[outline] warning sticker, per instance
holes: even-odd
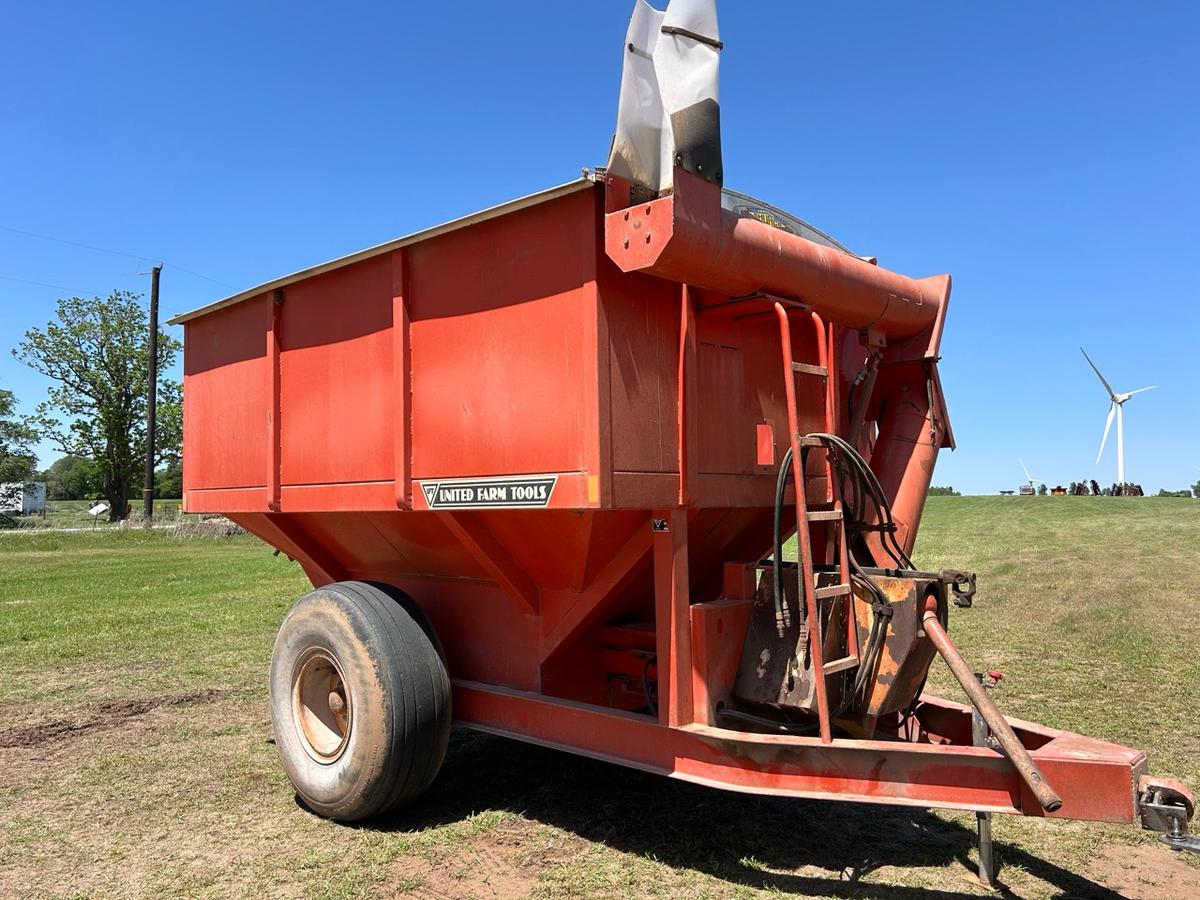
[[[429,509],[480,508],[508,508],[547,507],[558,479],[558,475],[530,475],[418,482]]]

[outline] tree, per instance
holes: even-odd
[[[961,496],[960,492],[956,491],[952,486],[931,486],[928,490],[928,496]]]
[[[161,499],[182,499],[182,468],[181,461],[177,458],[169,461],[166,466],[155,473],[155,497]]]
[[[93,459],[100,471],[102,496],[110,503],[109,521],[123,520],[134,486],[141,483],[145,454],[146,391],[148,378],[148,317],[136,294],[115,290],[107,299],[74,297],[57,301],[56,316],[43,330],[31,329],[13,353],[16,358],[57,383],[50,389],[48,399],[37,407],[34,418],[43,432],[63,453]],[[158,425],[156,463],[178,457],[181,440],[180,385],[165,376],[180,348],[179,342],[160,330],[158,338]]]
[[[68,455],[62,457],[50,466],[42,476],[47,485],[47,499],[56,500],[65,500],[94,499],[102,494],[102,474],[99,467],[91,460],[80,456]]]
[[[21,482],[29,480],[33,477],[37,462],[32,446],[38,436],[35,430],[26,422],[16,418],[16,399],[11,391],[0,389],[0,482]]]
[[[1192,485],[1191,489],[1194,497],[1200,499],[1200,480]]]
[[[1037,491],[1038,495],[1044,496],[1048,494],[1048,489],[1046,484],[1042,482],[1039,486]]]

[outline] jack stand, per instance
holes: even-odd
[[[995,860],[993,852],[992,831],[992,813],[978,812],[977,817],[979,852],[979,880],[985,887],[994,888],[996,884]],[[973,707],[972,712],[972,727],[973,745],[982,747],[987,746],[989,732],[987,724],[978,709]],[[999,673],[975,673],[978,680],[985,689],[992,687],[999,679]]]

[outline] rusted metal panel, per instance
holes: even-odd
[[[932,591],[939,597],[941,608],[945,607],[944,591],[935,582],[902,577],[874,577],[873,581],[881,590],[891,609],[887,632],[876,670],[869,680],[871,686],[862,715],[877,717],[902,710],[915,698],[925,680],[937,650],[924,637],[921,620],[925,601]],[[860,644],[864,642],[870,630],[873,613],[870,598],[860,584],[855,584],[855,610]]]

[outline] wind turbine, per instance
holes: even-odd
[[[1034,482],[1035,480],[1025,465],[1020,457],[1017,458],[1028,480],[1028,486],[1030,490],[1030,493],[1035,493],[1034,488]]]
[[[1111,402],[1102,439],[1096,460],[1099,464],[1115,414],[1117,422],[1117,484],[1125,485],[1123,430],[1123,406],[1134,394],[1150,390],[1158,386],[1152,386],[1144,387],[1133,391],[1121,393],[1114,392],[1111,386],[1091,359],[1081,346],[1082,353],[1110,396]]]

